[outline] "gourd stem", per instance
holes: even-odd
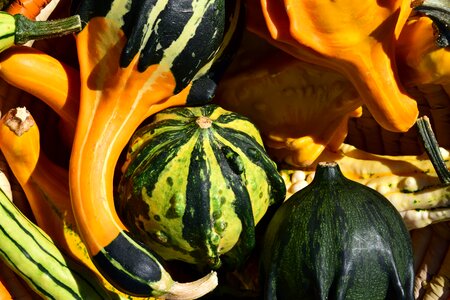
[[[47,38],[51,38],[58,37],[72,33],[78,32],[82,29],[80,15],[75,15],[60,19],[47,21],[33,21],[20,14],[14,15],[14,16],[16,21],[15,44],[20,45],[25,43],[31,40],[35,40]]]
[[[440,151],[438,143],[433,131],[428,117],[424,116],[417,119],[416,124],[422,143],[429,158],[433,166],[436,171],[438,176],[441,183],[446,185],[450,184],[450,172],[447,167]]]

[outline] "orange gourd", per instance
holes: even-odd
[[[250,118],[257,126],[261,133],[268,151],[277,161],[300,167],[310,166],[325,149],[336,150],[342,143],[347,135],[347,125],[349,118],[360,117],[362,100],[349,81],[342,75],[330,69],[301,61],[280,51],[273,50],[261,58],[244,68],[228,74],[220,83],[215,100],[220,105],[229,110],[237,112]],[[249,57],[243,55],[237,57],[245,60]]]
[[[450,85],[450,48],[440,48],[435,41],[436,35],[432,20],[427,17],[421,17],[417,16],[409,19],[403,28],[400,34],[396,49],[396,53],[401,79],[405,86],[412,86],[433,84],[438,85]]]
[[[390,131],[403,132],[408,130],[414,123],[418,115],[417,103],[406,93],[399,80],[395,59],[395,42],[411,10],[409,1],[366,1],[357,5],[352,1],[332,1],[328,0],[310,1],[277,0],[273,1],[262,0],[260,1],[248,1],[248,29],[264,37],[281,49],[302,60],[331,68],[345,75],[353,84],[370,111],[379,124]]]
[[[133,133],[144,120],[153,114],[167,107],[183,105],[187,103],[193,83],[189,81],[180,88],[180,81],[187,78],[177,78],[178,74],[171,69],[175,66],[175,60],[185,48],[190,50],[188,42],[195,37],[190,30],[183,30],[170,46],[164,49],[160,61],[152,64],[145,70],[140,70],[138,64],[139,58],[137,54],[126,67],[121,67],[119,60],[127,40],[120,26],[120,22],[112,17],[93,17],[76,37],[81,79],[80,108],[70,162],[69,179],[73,210],[81,236],[91,257],[99,270],[114,286],[127,293],[141,296],[167,294],[180,294],[191,298],[198,297],[218,285],[216,275],[212,272],[194,284],[180,284],[173,281],[151,250],[132,238],[114,210],[113,180],[116,163]],[[230,12],[231,22],[223,32],[223,37],[214,42],[215,51],[201,54],[205,55],[202,67],[187,74],[188,78],[196,80],[206,74],[228,44],[236,28],[239,13],[240,2],[236,1]],[[195,12],[190,18],[194,21],[201,18],[209,6],[218,4],[207,2],[193,6]],[[199,22],[193,23],[189,22],[187,26],[198,26]],[[206,94],[204,99],[197,99],[203,101],[209,101]]]

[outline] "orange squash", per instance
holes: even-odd
[[[343,76],[337,72],[327,68],[301,61],[287,54],[276,50],[269,51],[257,60],[228,74],[219,84],[215,100],[220,105],[229,110],[237,112],[250,118],[257,126],[261,133],[269,153],[279,162],[284,162],[294,166],[306,167],[312,164],[326,148],[333,150],[337,150],[347,136],[347,125],[349,118],[360,117],[362,101],[350,82]],[[237,63],[241,59],[248,60],[254,53],[244,53],[236,58]],[[252,43],[257,43],[262,47],[266,45],[260,40],[252,40]]]
[[[16,46],[6,50],[0,54],[0,77],[9,84],[14,87],[20,89],[41,100],[57,113],[61,119],[61,125],[64,129],[63,139],[66,145],[70,146],[73,140],[78,113],[80,88],[80,83],[79,72],[70,66],[37,49],[24,46]]]
[[[398,62],[401,80],[405,86],[413,86],[433,84],[438,85],[450,85],[450,48],[440,48],[437,44],[435,40],[436,35],[432,20],[427,17],[421,17],[417,16],[409,19],[403,28],[400,34],[396,49],[396,57]]]
[[[259,1],[248,1],[248,29],[262,36],[281,49],[301,60],[329,67],[345,75],[353,84],[371,113],[380,125],[391,131],[404,132],[412,127],[418,115],[417,103],[406,93],[399,80],[395,59],[395,42],[411,10],[409,2],[399,0],[380,3],[379,1],[366,1],[357,5],[352,1],[333,1],[329,0],[309,1],[277,0],[272,1],[263,0]]]
[[[214,288],[217,283],[215,273],[210,273],[194,284],[180,284],[173,281],[151,250],[132,238],[115,211],[113,193],[113,180],[116,163],[132,135],[139,125],[148,117],[164,108],[186,104],[193,86],[192,81],[180,85],[180,81],[187,78],[178,78],[170,67],[175,67],[175,59],[188,45],[189,40],[195,37],[190,30],[183,30],[168,47],[163,49],[160,62],[152,64],[141,73],[139,69],[139,55],[136,55],[126,67],[120,67],[119,60],[127,40],[120,26],[122,21],[110,16],[105,17],[93,17],[76,37],[81,79],[80,108],[70,162],[69,179],[73,211],[83,240],[92,259],[103,276],[119,289],[129,294],[142,296],[179,293],[187,297],[198,297]],[[229,26],[223,30],[223,39],[214,42],[215,51],[201,54],[205,55],[204,66],[186,75],[192,79],[198,79],[207,73],[228,44],[236,28],[241,3],[237,1],[231,6]],[[204,1],[193,6],[194,11],[187,26],[193,28],[198,25],[206,10],[213,2]],[[198,101],[209,101],[208,96],[204,97]]]

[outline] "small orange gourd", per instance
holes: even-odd
[[[59,115],[66,133],[65,141],[71,144],[74,134],[78,113],[80,89],[80,79],[78,70],[37,49],[24,46],[16,46],[6,50],[0,54],[0,77],[9,84],[30,94],[43,101]]]

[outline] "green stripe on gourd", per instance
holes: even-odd
[[[23,215],[6,196],[0,189],[0,258],[23,279],[40,295],[46,299],[110,299],[110,297],[97,278],[91,271],[71,259],[61,252],[51,240],[48,235]]]
[[[246,118],[212,104],[199,107],[184,107],[168,109],[156,115],[151,123],[138,130],[131,140],[119,187],[118,212],[130,231],[137,236],[165,259],[175,259],[197,264],[206,264],[212,267],[221,266],[221,256],[226,255],[235,265],[242,261],[253,247],[255,242],[254,227],[264,215],[269,205],[283,200],[285,195],[285,186],[275,164],[267,155],[257,128]]]

